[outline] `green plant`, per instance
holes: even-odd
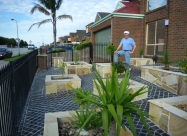
[[[53,27],[53,31],[54,45],[55,48],[56,44],[56,35],[57,33],[56,28],[57,20],[65,19],[69,19],[72,20],[72,16],[70,15],[63,14],[63,15],[56,16],[57,14],[57,10],[59,10],[61,5],[63,1],[64,0],[51,0],[50,2],[47,0],[38,0],[38,2],[36,3],[34,3],[34,5],[31,10],[30,13],[32,14],[36,11],[38,11],[43,14],[49,16],[47,17],[51,16],[51,18],[43,20],[43,21],[35,23],[31,25],[28,31],[34,26],[37,25],[38,27],[38,28],[42,25],[49,22],[52,23]]]
[[[115,45],[111,44],[110,44],[106,47],[106,50],[107,54],[112,55],[113,55],[115,51],[117,48]]]
[[[86,100],[87,99],[81,96],[83,95],[79,95],[81,94],[75,92],[75,93],[71,95],[73,98],[75,103],[84,108],[85,107],[87,107],[91,104]],[[86,95],[90,96],[91,95],[93,94],[93,91],[89,90],[84,90],[80,88],[76,89],[78,90]]]
[[[76,46],[75,45],[75,50],[81,50],[85,48],[90,47],[91,43],[92,42],[86,42],[82,43],[80,45]]]
[[[73,116],[72,120],[70,117],[70,119],[74,128],[79,128],[81,132],[82,128],[83,129],[87,131],[93,131],[102,126],[101,113],[100,111],[96,111],[96,109],[91,109],[85,108],[87,109],[75,111],[76,113],[77,114],[72,114],[72,118]],[[89,121],[88,119],[89,116]]]
[[[79,62],[78,64],[79,56],[76,52],[74,55],[74,61],[76,65],[79,64]]]
[[[180,71],[185,73],[186,74],[187,74],[187,49],[186,52],[186,56],[185,54],[186,58],[182,59],[184,60],[179,61],[179,63],[178,63]],[[187,81],[186,79],[185,81]],[[187,77],[186,76],[186,78],[187,78]]]
[[[125,71],[126,71],[125,65],[121,62],[114,62],[110,64],[112,64],[112,68],[113,66],[117,71],[117,73],[121,73],[120,74],[124,72]]]
[[[163,59],[163,61],[162,61],[165,65],[169,65],[171,62],[169,60],[169,53],[166,49],[164,52]]]
[[[50,51],[53,53],[63,52],[66,52],[66,50],[64,49],[57,49],[55,50]]]
[[[145,86],[144,86],[135,92],[136,93],[131,94],[131,88],[129,88],[129,83],[130,73],[128,72],[127,71],[125,75],[121,82],[119,84],[117,72],[115,68],[112,68],[112,75],[109,79],[109,77],[106,78],[106,82],[104,83],[102,78],[97,69],[94,73],[95,77],[94,83],[98,92],[98,95],[93,94],[91,95],[87,95],[83,93],[80,89],[72,89],[77,93],[83,98],[87,100],[90,103],[94,105],[100,109],[101,113],[101,119],[103,123],[104,132],[104,136],[108,136],[109,127],[111,123],[111,121],[115,121],[117,126],[116,128],[117,136],[119,136],[121,127],[125,130],[125,127],[123,122],[122,121],[123,117],[125,117],[128,121],[129,125],[134,136],[137,136],[135,126],[133,122],[133,119],[132,114],[138,115],[140,119],[144,125],[150,136],[151,132],[148,127],[145,117],[151,117],[148,113],[138,108],[137,102],[132,101],[135,97],[147,92],[143,90],[147,87]],[[94,116],[94,112],[87,117],[87,118],[81,128],[82,129],[85,124],[85,123],[89,122],[91,117]]]
[[[65,73],[65,67],[67,66],[66,63],[62,63],[62,62],[58,64],[58,68],[61,70],[62,74],[62,77]]]
[[[141,57],[144,53],[144,48],[141,48],[139,52],[139,53]]]

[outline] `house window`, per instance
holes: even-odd
[[[148,0],[148,5],[147,3],[148,7],[148,11],[154,10],[155,9],[166,5],[167,4],[167,0]]]
[[[164,44],[165,34],[165,20],[161,20],[151,23],[147,24],[147,33],[146,50],[146,55],[150,55],[152,56],[156,54],[156,55],[160,55],[161,57],[163,54],[164,48],[165,42]]]

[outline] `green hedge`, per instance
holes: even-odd
[[[85,48],[90,47],[91,43],[92,42],[86,42],[82,43],[74,48],[76,49],[74,50],[81,50]]]
[[[53,50],[50,52],[55,53],[62,52],[66,52],[66,50],[64,49],[56,49],[58,50]]]

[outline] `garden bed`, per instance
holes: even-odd
[[[150,104],[149,114],[155,117],[152,121],[157,125],[164,131],[170,135],[173,136],[177,136],[175,135],[182,136],[186,136],[187,132],[187,112],[178,108],[176,108],[180,105],[186,105],[187,103],[187,96],[176,96],[178,97],[167,98],[151,100],[149,100]],[[178,105],[177,106],[177,107],[174,106]]]
[[[130,65],[135,66],[149,65],[150,65],[154,64],[152,59],[150,58],[131,58],[130,61]]]
[[[60,75],[46,75],[45,84],[46,90],[46,94],[57,93],[57,92],[61,92],[69,90],[72,90],[71,85],[73,88],[77,88],[81,87],[81,79],[75,74],[69,74],[65,76],[67,78],[65,79],[60,79],[63,77]],[[52,80],[52,79],[56,79],[57,80]]]
[[[73,62],[63,62],[66,64],[65,71],[66,74],[73,74],[82,75],[92,73],[92,65],[87,63],[87,62],[82,61],[78,61],[78,64],[76,64]]]
[[[111,63],[96,63],[96,68],[100,74],[102,78],[106,78],[107,76],[111,76],[112,72],[112,68]],[[125,70],[124,72],[121,74],[125,74]]]
[[[43,136],[67,136],[62,134],[64,134],[65,133],[70,135],[68,136],[72,136],[69,134],[73,134],[71,135],[74,136],[74,133],[76,133],[76,131],[72,126],[70,120],[68,119],[72,117],[71,113],[72,114],[75,114],[75,111],[64,111],[66,112],[61,112],[47,113],[45,114],[44,127],[44,132]],[[132,136],[132,134],[127,127],[125,132],[123,129],[121,129],[120,136]],[[98,131],[98,134],[95,136],[103,136],[103,130],[101,127]],[[85,131],[82,131],[80,135],[81,136],[89,136],[89,133]]]
[[[157,85],[173,93],[180,95],[187,95],[187,82],[185,82],[187,75],[187,74],[186,74],[179,72],[175,72],[173,71],[178,71],[178,69],[174,67],[170,67],[170,70],[172,71],[166,70],[164,70],[164,66],[142,66],[141,69],[141,78]]]
[[[65,57],[53,57],[53,65],[54,67],[58,67],[59,64],[63,63],[63,58]]]

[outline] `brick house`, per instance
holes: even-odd
[[[90,26],[95,23],[93,22],[92,22],[87,25],[86,26],[86,32],[82,37],[82,42],[86,41],[89,42],[91,41],[91,30]]]
[[[70,42],[69,39],[70,41],[70,36],[62,36],[64,37],[59,37],[59,42],[62,43],[69,43]]]
[[[123,32],[126,30],[130,31],[130,37],[134,38],[134,39],[137,44],[137,48],[132,56],[133,57],[137,57],[139,53],[138,52],[139,49],[143,47],[143,38],[142,40],[143,34],[143,23],[144,15],[142,14],[140,14],[140,6],[133,2],[121,1],[119,1],[116,6],[114,11],[103,18],[99,20],[97,20],[97,16],[96,15],[96,20],[94,24],[92,26],[91,24],[92,41],[93,45],[99,43],[103,42],[106,43],[112,43],[117,46],[118,46],[121,40],[124,35]],[[123,58],[124,57],[120,58],[123,59]]]
[[[154,53],[160,55],[162,55],[161,54],[162,49],[168,49],[169,53],[170,53],[170,57],[173,62],[177,62],[183,58],[185,57],[185,50],[187,50],[187,26],[186,28],[187,20],[187,1],[185,0],[178,0],[180,1],[172,0],[141,0],[140,3],[140,12],[145,15],[144,20],[144,32],[143,39],[145,39],[144,42],[146,49],[145,55],[149,56],[153,54]]]
[[[137,45],[135,52],[131,57],[139,57],[139,50],[144,47],[144,57],[152,57],[155,53],[162,59],[164,49],[167,49],[169,51],[171,60],[176,61],[180,60],[185,57],[185,50],[187,50],[187,26],[186,28],[187,20],[187,0],[182,0],[178,1],[174,0],[130,0],[128,1],[119,1],[116,6],[114,12],[113,12],[101,19],[96,22],[91,26],[92,30],[92,43],[96,43],[101,41],[105,42],[109,41],[115,45],[118,46],[123,36],[124,29],[130,31],[130,37],[134,38]],[[105,34],[105,37],[98,39],[98,36],[102,37],[103,34]]]
[[[86,34],[86,30],[77,30],[76,34],[77,34],[76,42],[80,42],[81,44],[82,40],[82,37]]]

